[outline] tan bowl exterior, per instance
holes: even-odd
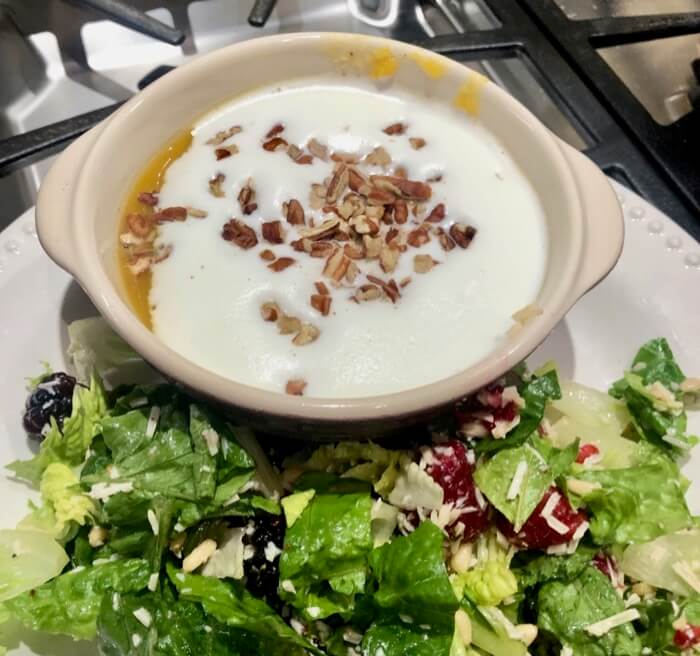
[[[225,405],[235,417],[263,430],[316,438],[379,436],[435,415],[459,398],[493,380],[527,357],[544,339],[577,299],[609,272],[619,256],[623,239],[623,221],[617,199],[606,178],[590,161],[555,137],[527,110],[505,92],[461,64],[413,46],[376,37],[327,33],[305,33],[262,38],[237,44],[202,57],[172,72],[137,95],[110,117],[71,145],[57,160],[41,188],[37,204],[38,237],[50,257],[74,276],[112,327],[153,366],[194,393]],[[499,139],[534,186],[547,215],[550,248],[545,280],[536,303],[544,310],[516,335],[505,339],[496,350],[472,366],[444,380],[408,391],[366,398],[332,399],[288,396],[243,385],[203,369],[166,346],[140,322],[127,301],[116,261],[119,211],[140,170],[167,142],[213,107],[257,87],[295,78],[342,73],[350,83],[353,78],[374,78],[381,89],[394,84],[418,94],[430,94],[464,111],[466,120],[478,120]]]

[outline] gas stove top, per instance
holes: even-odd
[[[0,199],[0,229],[34,202],[36,190],[50,163],[50,156],[107,115],[137,90],[191,57],[245,39],[278,32],[329,30],[377,34],[414,42],[474,67],[520,99],[555,133],[587,154],[610,175],[640,193],[700,239],[700,149],[696,146],[700,129],[700,38],[700,0],[607,0],[277,0],[129,0],[0,0]],[[668,14],[657,14],[660,3]]]

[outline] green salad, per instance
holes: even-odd
[[[172,385],[152,381],[152,372],[98,319],[87,319],[70,325],[74,376],[48,371],[32,381],[23,424],[41,444],[32,459],[8,464],[9,474],[39,490],[41,497],[15,529],[0,529],[0,630],[16,622],[36,631],[94,641],[103,656],[149,655],[516,656],[628,656],[700,652],[700,532],[684,498],[689,484],[678,468],[698,439],[688,433],[686,411],[699,401],[700,380],[685,376],[664,338],[647,342],[607,393],[560,379],[554,363],[531,373],[523,366],[457,404],[453,415],[387,443],[340,442],[321,446],[260,436]]]

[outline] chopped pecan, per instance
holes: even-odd
[[[255,187],[252,178],[248,178],[245,183],[241,188],[238,195],[238,201],[242,211],[244,214],[249,215],[253,213],[257,208]]]
[[[287,141],[280,137],[273,137],[268,140],[264,142],[262,146],[265,151],[272,152],[279,150],[286,149],[288,145]]]
[[[326,263],[323,270],[323,274],[338,282],[342,280],[346,273],[351,262],[349,258],[345,256],[342,249],[338,249],[326,259]]]
[[[301,329],[302,323],[298,318],[282,314],[277,321],[277,326],[279,333],[283,335],[297,333]]]
[[[363,244],[365,249],[366,257],[369,259],[378,258],[381,251],[383,245],[381,237],[373,237],[369,235],[363,235]]]
[[[359,160],[359,155],[355,153],[349,153],[337,151],[334,151],[330,156],[331,159],[336,162],[348,164],[356,164]]]
[[[381,288],[373,284],[364,284],[358,288],[354,295],[354,299],[359,302],[375,300],[380,298],[382,294]]]
[[[274,220],[276,221],[262,222],[262,236],[267,241],[274,244],[280,244],[284,242],[284,237],[281,220]]]
[[[438,223],[444,219],[446,215],[446,211],[444,203],[439,203],[433,208],[425,219],[425,221],[433,223]]]
[[[367,275],[367,279],[372,283],[378,285],[391,301],[395,303],[401,295],[398,287],[395,281],[391,279],[387,282],[375,276]]]
[[[170,207],[164,208],[152,215],[152,218],[158,223],[177,221],[184,221],[187,216],[187,208],[176,206],[174,207]]]
[[[275,272],[280,272],[286,269],[295,263],[294,259],[290,257],[281,257],[276,260],[267,266],[269,269]]]
[[[409,275],[401,280],[399,284],[400,288],[404,288],[405,287],[412,282],[412,279]]]
[[[323,161],[328,161],[329,157],[329,152],[327,146],[321,143],[317,139],[313,138],[308,142],[306,147],[313,156]]]
[[[210,193],[216,197],[221,197],[225,196],[225,192],[223,191],[222,186],[226,176],[223,173],[219,172],[209,180],[208,184]]]
[[[422,226],[409,232],[407,238],[407,243],[411,246],[416,248],[422,246],[430,241],[430,237],[427,231]]]
[[[390,225],[394,223],[394,204],[391,205],[381,206],[383,209],[381,220],[383,224]]]
[[[231,137],[234,136],[242,131],[241,126],[235,125],[225,130],[217,132],[213,137],[209,139],[206,143],[210,145],[219,145]]]
[[[399,166],[395,168],[394,173],[395,176],[404,179],[408,177],[407,169],[403,166]]]
[[[439,242],[444,251],[448,252],[454,249],[456,245],[454,241],[442,228],[438,228],[437,234]]]
[[[135,236],[143,238],[147,237],[153,229],[153,215],[132,214],[127,215],[127,224],[130,230]]]
[[[269,322],[276,322],[281,315],[281,311],[278,305],[274,302],[264,302],[261,307],[261,315],[264,321]]]
[[[329,314],[332,301],[332,297],[329,295],[317,294],[313,294],[310,298],[311,306],[324,316],[326,316]]]
[[[426,144],[426,140],[422,138],[418,137],[410,137],[409,140],[410,144],[413,149],[418,150],[422,149]]]
[[[477,231],[474,227],[461,223],[455,223],[450,227],[449,234],[456,244],[465,250],[469,246],[475,236]]]
[[[392,163],[392,159],[388,152],[381,145],[372,150],[369,154],[365,156],[364,161],[368,164],[376,166],[385,167]]]
[[[258,242],[255,230],[238,219],[231,219],[223,226],[222,233],[222,239],[229,241],[246,250],[255,246]]]
[[[396,122],[384,128],[383,131],[385,134],[393,136],[396,135],[401,135],[405,133],[407,127],[404,123],[400,122]]]
[[[314,241],[310,243],[310,249],[309,253],[311,257],[320,258],[324,258],[328,257],[335,248],[335,247],[331,242],[327,241]]]
[[[131,273],[135,276],[139,276],[146,272],[150,270],[153,263],[152,256],[148,255],[143,255],[143,256],[136,258],[131,259],[129,262],[128,267]]]
[[[409,201],[409,205],[411,210],[412,215],[418,219],[425,211],[425,203],[420,203],[413,201]]]
[[[392,227],[386,232],[385,237],[385,244],[389,244],[400,236],[400,232],[398,228]]]
[[[304,210],[301,204],[298,200],[293,198],[283,204],[283,212],[288,223],[294,225],[305,225],[305,215]]]
[[[260,258],[265,261],[272,261],[276,259],[276,257],[273,251],[269,249],[263,249],[259,254]]]
[[[334,204],[340,197],[347,186],[349,177],[349,171],[347,166],[341,163],[336,168],[327,187],[326,196],[326,204]]]
[[[393,204],[396,199],[395,195],[389,191],[377,188],[370,188],[367,194],[368,201],[373,204],[380,205],[384,205]]]
[[[284,124],[280,123],[275,123],[265,135],[265,139],[270,139],[280,134],[285,128]]]
[[[316,281],[314,284],[316,289],[319,294],[323,295],[327,295],[330,293],[327,286],[326,285],[323,281]]]
[[[393,205],[394,211],[394,221],[398,224],[402,224],[406,223],[408,216],[408,209],[407,205],[405,201],[401,199],[397,199]]]
[[[373,236],[378,234],[380,229],[378,223],[364,215],[360,215],[350,219],[349,224],[355,231],[359,235],[363,235],[368,234]]]
[[[429,199],[432,194],[432,189],[427,183],[408,179],[396,176],[392,176],[372,175],[369,180],[378,187],[381,184],[386,186],[390,185],[396,188],[404,199],[425,201]]]
[[[381,250],[379,258],[382,270],[386,273],[390,273],[395,270],[400,254],[398,250],[385,245]]]
[[[300,147],[294,144],[289,144],[287,148],[287,154],[292,160],[296,161],[303,156],[304,152]]]
[[[309,198],[309,202],[310,208],[315,210],[320,209],[325,205],[326,194],[327,190],[326,186],[319,184],[312,184]]]
[[[389,180],[387,176],[383,176],[372,175],[370,178],[371,183],[378,189],[391,193],[395,197],[401,197],[401,192],[399,188]]]
[[[222,147],[215,149],[215,155],[217,161],[227,158],[238,153],[239,151],[238,147],[234,143],[226,147]]]
[[[354,243],[349,243],[344,245],[344,251],[345,255],[351,259],[357,260],[364,259],[365,255],[365,249],[360,244]]]
[[[157,192],[140,192],[137,197],[138,201],[144,204],[152,207],[158,204],[158,197]]]
[[[351,284],[354,283],[356,278],[359,273],[359,268],[355,262],[351,260],[348,266],[344,276],[346,281]]]
[[[312,324],[307,323],[303,323],[299,331],[292,341],[294,345],[301,346],[306,345],[315,341],[320,334],[320,330]]]
[[[356,169],[351,166],[348,170],[349,174],[348,180],[348,184],[351,190],[355,192],[361,192],[364,187],[368,185],[368,180]]]
[[[416,255],[415,254],[414,259],[413,268],[416,273],[426,273],[430,271],[438,262],[433,259],[430,255],[424,254]]]
[[[347,219],[362,213],[366,210],[366,204],[363,198],[359,194],[352,192],[348,192],[344,197],[338,207],[337,212],[342,218]]]
[[[313,240],[321,240],[334,235],[340,223],[340,218],[331,218],[326,220],[318,226],[306,228],[300,230],[300,237]]]
[[[206,211],[192,207],[186,207],[187,215],[191,217],[198,218],[203,218],[207,217],[208,213]]]
[[[291,395],[298,396],[302,396],[307,384],[303,379],[290,379],[286,384],[285,390],[286,394]]]

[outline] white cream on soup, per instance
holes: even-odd
[[[542,208],[530,184],[498,142],[476,120],[440,102],[391,90],[380,92],[333,80],[321,83],[301,81],[278,88],[265,88],[211,112],[195,126],[192,147],[168,168],[160,196],[160,207],[188,206],[207,211],[207,218],[162,224],[158,241],[173,246],[170,256],[153,268],[151,296],[153,330],[165,343],[195,363],[241,383],[282,392],[290,378],[307,381],[306,397],[359,397],[395,392],[430,383],[456,373],[487,355],[512,326],[512,314],[535,299],[543,280],[548,245]],[[409,247],[390,276],[382,272],[376,261],[357,261],[362,272],[399,280],[412,277],[396,304],[385,299],[357,304],[350,300],[352,289],[334,289],[322,274],[324,260],[296,252],[289,243],[295,236],[293,227],[286,224],[286,244],[273,246],[262,240],[260,223],[282,218],[282,202],[299,198],[308,216],[322,222],[324,213],[308,209],[309,187],[329,177],[333,163],[315,159],[312,165],[298,165],[283,151],[269,153],[260,146],[267,131],[276,123],[284,123],[284,140],[303,146],[313,137],[335,151],[366,153],[381,144],[412,179],[425,180],[441,172],[443,180],[433,183],[427,210],[443,202],[448,214],[440,226],[462,221],[478,229],[470,248],[444,252],[436,238],[418,249]],[[295,346],[290,335],[280,335],[275,323],[262,321],[261,305],[272,300],[287,314],[319,327],[320,335],[311,345]],[[234,216],[255,228],[260,243],[247,251],[221,238],[222,226]],[[224,143],[237,145],[239,153],[217,162],[209,138],[233,125],[241,125],[242,131]],[[322,316],[309,304],[315,281],[325,280],[333,297],[330,315]],[[248,177],[256,184],[258,211],[243,217],[236,197]],[[271,272],[259,254],[264,248],[295,259],[295,264],[281,272]],[[413,256],[425,252],[441,263],[427,274],[413,273]],[[224,198],[211,195],[207,181],[218,172],[224,173]],[[404,135],[387,136],[382,129],[399,121],[409,126]],[[410,145],[409,137],[425,138],[426,146],[417,151]],[[353,287],[367,281],[360,275]]]

